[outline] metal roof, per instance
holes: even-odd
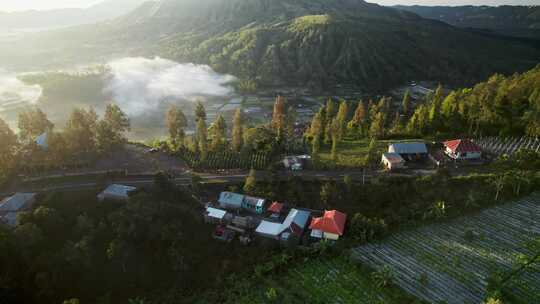
[[[444,146],[445,146],[453,152],[465,153],[469,152],[470,153],[481,152],[481,148],[479,146],[467,139],[456,139],[458,140],[453,140],[444,142]]]
[[[405,161],[401,156],[400,154],[396,153],[383,153],[383,158],[387,160],[391,163],[401,163]]]
[[[206,210],[207,213],[209,217],[215,218],[218,219],[223,219],[225,216],[227,212],[223,210],[215,208],[209,207]]]
[[[128,198],[128,194],[134,191],[138,188],[135,187],[123,185],[115,184],[113,184],[109,186],[102,192],[102,194],[115,196],[124,197]]]
[[[244,195],[239,194],[230,192],[222,192],[220,195],[218,202],[221,204],[231,205],[235,205],[236,206],[241,207],[242,203],[244,199]]]
[[[282,224],[262,220],[256,229],[256,232],[259,233],[268,235],[277,236],[283,231],[282,228]]]
[[[427,147],[425,143],[417,142],[408,142],[406,143],[395,143],[390,145],[388,149],[389,154],[390,153],[407,154],[421,154],[428,153]]]
[[[341,212],[334,210],[330,211],[326,211],[322,217],[317,218],[313,218],[309,228],[311,229],[318,230],[325,232],[339,235],[343,235],[347,215]]]
[[[0,212],[16,212],[26,207],[27,203],[31,201],[35,198],[36,193],[17,193],[12,196],[7,198],[6,198],[0,202]]]

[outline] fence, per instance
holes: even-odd
[[[499,156],[504,154],[511,155],[521,149],[526,149],[535,151],[540,153],[540,141],[538,138],[522,137],[510,137],[506,138],[502,137],[482,137],[473,141],[478,145],[485,151]]]

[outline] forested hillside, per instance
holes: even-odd
[[[540,51],[519,42],[510,43],[459,29],[440,22],[422,18],[415,14],[356,0],[166,0],[155,3],[146,3],[130,14],[113,22],[53,32],[32,37],[39,50],[26,47],[21,41],[1,49],[0,54],[8,66],[15,65],[22,56],[31,56],[32,60],[24,60],[25,65],[31,62],[35,67],[45,63],[51,64],[50,57],[57,61],[98,60],[112,56],[133,55],[153,56],[160,55],[177,61],[208,64],[217,71],[256,81],[260,86],[309,86],[316,89],[330,88],[338,84],[353,84],[370,90],[383,89],[404,81],[426,79],[461,85],[474,83],[496,72],[505,73],[528,70],[538,63]],[[57,56],[60,49],[65,54]]]
[[[418,6],[397,6],[395,7],[405,11],[412,12],[426,18],[439,20],[458,27],[493,30],[502,34],[519,37],[526,37],[540,39],[540,6],[499,6],[497,7],[483,6]]]

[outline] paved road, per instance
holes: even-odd
[[[274,174],[264,171],[259,171],[258,174],[260,178],[271,177],[285,179],[295,176],[305,179],[328,180],[343,180],[345,175],[349,175],[353,180],[358,181],[366,180],[374,175],[365,173],[361,171],[342,172],[332,171],[313,171],[291,172],[279,171]],[[76,191],[95,188],[104,185],[103,181],[95,181],[95,176],[88,176],[88,181],[80,181],[81,177],[76,175],[69,175],[76,177],[80,180],[76,182],[65,182],[65,179],[57,184],[44,186],[34,185],[19,187],[15,186],[10,193],[0,193],[0,197],[6,196],[13,192],[41,192],[64,191]],[[247,173],[223,175],[217,174],[200,174],[203,183],[218,182],[226,184],[239,183],[243,182],[247,176]],[[151,173],[146,176],[128,177],[109,179],[105,182],[107,184],[114,183],[141,187],[153,185],[154,179]],[[182,175],[171,180],[178,185],[190,185],[192,181],[191,175],[187,174]],[[26,181],[32,183],[47,180],[53,180],[60,176],[47,176],[45,177],[36,178]]]

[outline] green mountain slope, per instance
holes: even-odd
[[[39,45],[38,49],[25,47],[24,43],[4,49],[0,44],[0,57],[4,56],[10,64],[18,61],[13,59],[23,53],[36,63],[47,62],[51,58],[74,61],[78,59],[102,60],[108,56],[137,55],[151,56],[158,55],[182,62],[209,64],[216,70],[243,78],[255,79],[261,85],[309,86],[313,88],[330,88],[337,84],[352,84],[371,89],[380,89],[409,80],[427,79],[458,84],[468,84],[482,79],[495,72],[509,73],[529,69],[540,60],[540,50],[515,42],[511,43],[465,31],[437,21],[422,18],[415,14],[364,2],[360,0],[163,0],[158,2],[148,2],[126,16],[115,21],[94,26],[87,26],[38,35],[31,46]],[[55,55],[62,51],[62,56]]]
[[[455,26],[466,28],[483,29],[493,30],[498,33],[513,36],[540,39],[540,6],[500,6],[496,7],[486,6],[458,6],[454,7],[442,6],[396,6],[398,9],[415,13],[425,18],[439,20]]]
[[[285,84],[297,85],[330,86],[337,83],[351,83],[373,88],[379,88],[412,79],[434,79],[459,83],[469,83],[495,72],[510,72],[531,67],[539,60],[538,51],[519,45],[513,45],[460,30],[439,22],[423,19],[413,14],[355,0],[332,0],[326,1],[280,0],[274,1],[252,0],[202,0],[196,2],[199,15],[195,14],[186,19],[180,18],[176,20],[188,21],[176,25],[181,31],[160,41],[161,50],[165,56],[176,60],[207,63],[220,72],[228,72],[243,78],[253,78],[264,84],[280,85]],[[166,11],[190,11],[182,9],[189,1],[171,0],[164,3],[168,5]],[[157,15],[162,22],[163,15],[158,8],[155,15],[146,20],[153,20]]]

